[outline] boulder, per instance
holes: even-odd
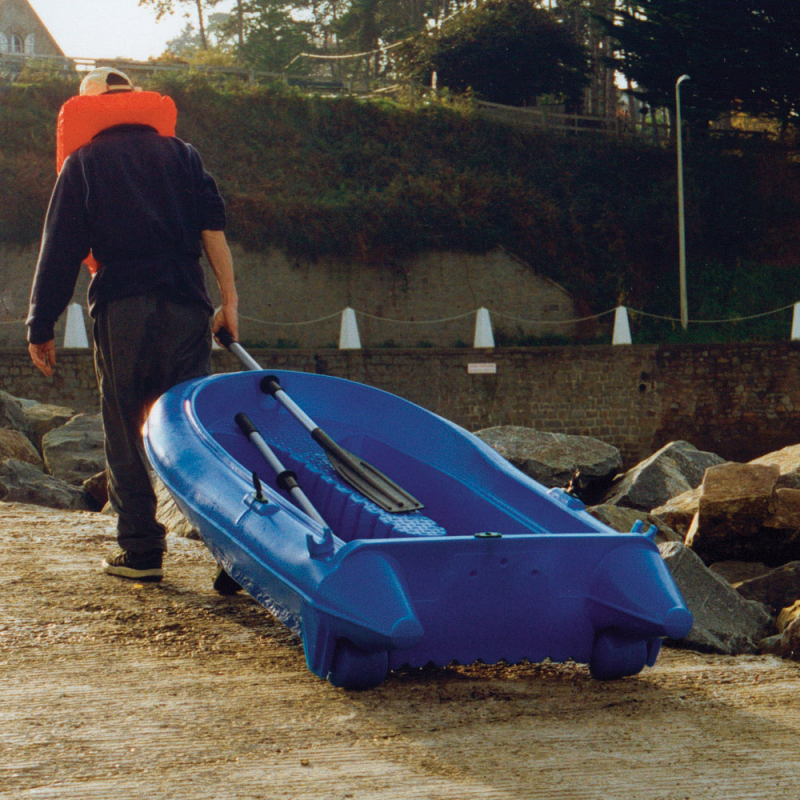
[[[66,424],[75,416],[76,412],[70,408],[47,404],[35,404],[23,410],[29,427],[31,440],[41,454],[42,448],[42,438],[51,431]]]
[[[661,520],[645,512],[613,505],[605,504],[587,508],[588,513],[614,530],[625,533],[630,532],[635,522],[640,521],[645,522],[645,530],[649,529],[650,525],[656,525],[657,531],[654,541],[658,544],[670,541],[682,541],[682,537],[670,528]]]
[[[29,426],[25,414],[23,404],[19,399],[4,391],[0,390],[0,428],[5,428],[19,431],[27,436],[30,432]]]
[[[103,509],[108,501],[108,495],[107,472],[104,470],[83,481],[82,487],[84,491],[91,499],[98,510]]]
[[[778,615],[776,622],[776,627],[779,633],[783,633],[796,619],[800,618],[800,600],[794,602],[791,606],[783,608]]]
[[[45,474],[40,470],[28,463],[11,458],[0,464],[0,500],[7,502],[16,502],[70,510],[88,510],[88,504],[85,495],[80,489],[54,477]]]
[[[663,505],[669,500],[700,485],[706,470],[712,466],[725,463],[724,459],[712,453],[701,451],[686,441],[675,441],[666,445],[649,458],[627,472],[616,481],[603,502],[649,511]]]
[[[697,512],[701,490],[700,486],[682,493],[669,500],[664,504],[652,509],[651,514],[661,520],[678,534],[685,538]]]
[[[795,489],[775,489],[781,474],[777,465],[729,463],[709,469],[704,479],[698,505],[698,511],[687,534],[686,543],[707,563],[726,560],[759,561],[773,567],[800,558],[800,493]]]
[[[182,538],[200,540],[201,538],[198,531],[185,517],[162,482],[156,477],[154,484],[158,501],[157,520],[166,527],[168,534]]]
[[[43,462],[38,452],[28,437],[18,430],[0,428],[0,461],[4,461],[8,459],[13,459],[26,462],[31,464],[41,471],[43,468]]]
[[[594,438],[558,433],[547,433],[520,426],[499,426],[478,431],[476,435],[493,448],[520,470],[548,488],[567,487],[576,471],[580,473],[580,489],[590,491],[599,485],[604,487],[615,477],[622,465],[621,455],[618,449]]]
[[[786,659],[800,660],[800,616],[795,609],[790,609],[782,621],[785,626],[779,634],[768,638],[762,644],[762,652],[767,652]]]
[[[733,584],[759,577],[771,571],[769,567],[760,562],[722,561],[709,564],[709,569],[729,582]]]
[[[757,465],[775,465],[779,467],[781,475],[792,475],[800,477],[800,445],[791,445],[780,450],[772,452],[751,461],[749,463]]]
[[[71,419],[68,423],[47,433],[43,438],[42,445],[45,466],[49,473],[73,485],[80,485],[87,479],[101,471],[105,466],[104,441],[102,423],[100,415],[79,414]]]
[[[800,561],[794,561],[781,566],[762,575],[738,582],[733,584],[734,588],[746,599],[757,601],[769,607],[773,614],[777,614],[780,610],[792,605],[800,599]]]
[[[758,652],[760,640],[772,632],[772,618],[766,606],[755,601],[745,599],[725,580],[708,569],[693,551],[679,542],[669,542],[658,547],[694,619],[692,631],[678,644],[696,650],[732,655]]]

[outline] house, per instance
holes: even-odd
[[[64,53],[27,0],[0,0],[0,58],[4,55],[53,56],[64,57]]]

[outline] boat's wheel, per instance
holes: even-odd
[[[604,630],[597,633],[594,644],[590,664],[590,671],[592,676],[600,680],[610,680],[636,674],[641,671],[647,662],[648,655],[647,640],[633,639],[610,630]]]
[[[327,681],[336,687],[351,690],[360,690],[372,688],[383,682],[388,671],[388,651],[368,652],[356,646],[346,639],[338,639]]]

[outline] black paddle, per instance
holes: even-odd
[[[332,465],[339,475],[359,492],[385,510],[394,513],[408,512],[423,508],[423,504],[372,465],[339,445],[309,417],[285,392],[275,376],[266,376],[261,382],[262,391],[271,395],[293,415],[323,449]],[[249,369],[259,371],[263,369],[232,336],[226,329],[222,328],[216,334],[218,340]]]

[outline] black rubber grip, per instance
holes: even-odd
[[[273,375],[269,375],[262,378],[260,385],[261,391],[274,397],[276,392],[282,390],[282,388],[277,377]]]
[[[285,470],[282,472],[277,474],[276,479],[276,483],[279,488],[289,492],[293,489],[298,487],[297,474],[290,470]]]
[[[222,345],[228,348],[236,341],[231,334],[226,328],[222,327],[217,331],[216,336]]]
[[[245,436],[249,438],[254,433],[258,433],[258,430],[245,412],[240,412],[235,415],[235,421],[238,426]]]

